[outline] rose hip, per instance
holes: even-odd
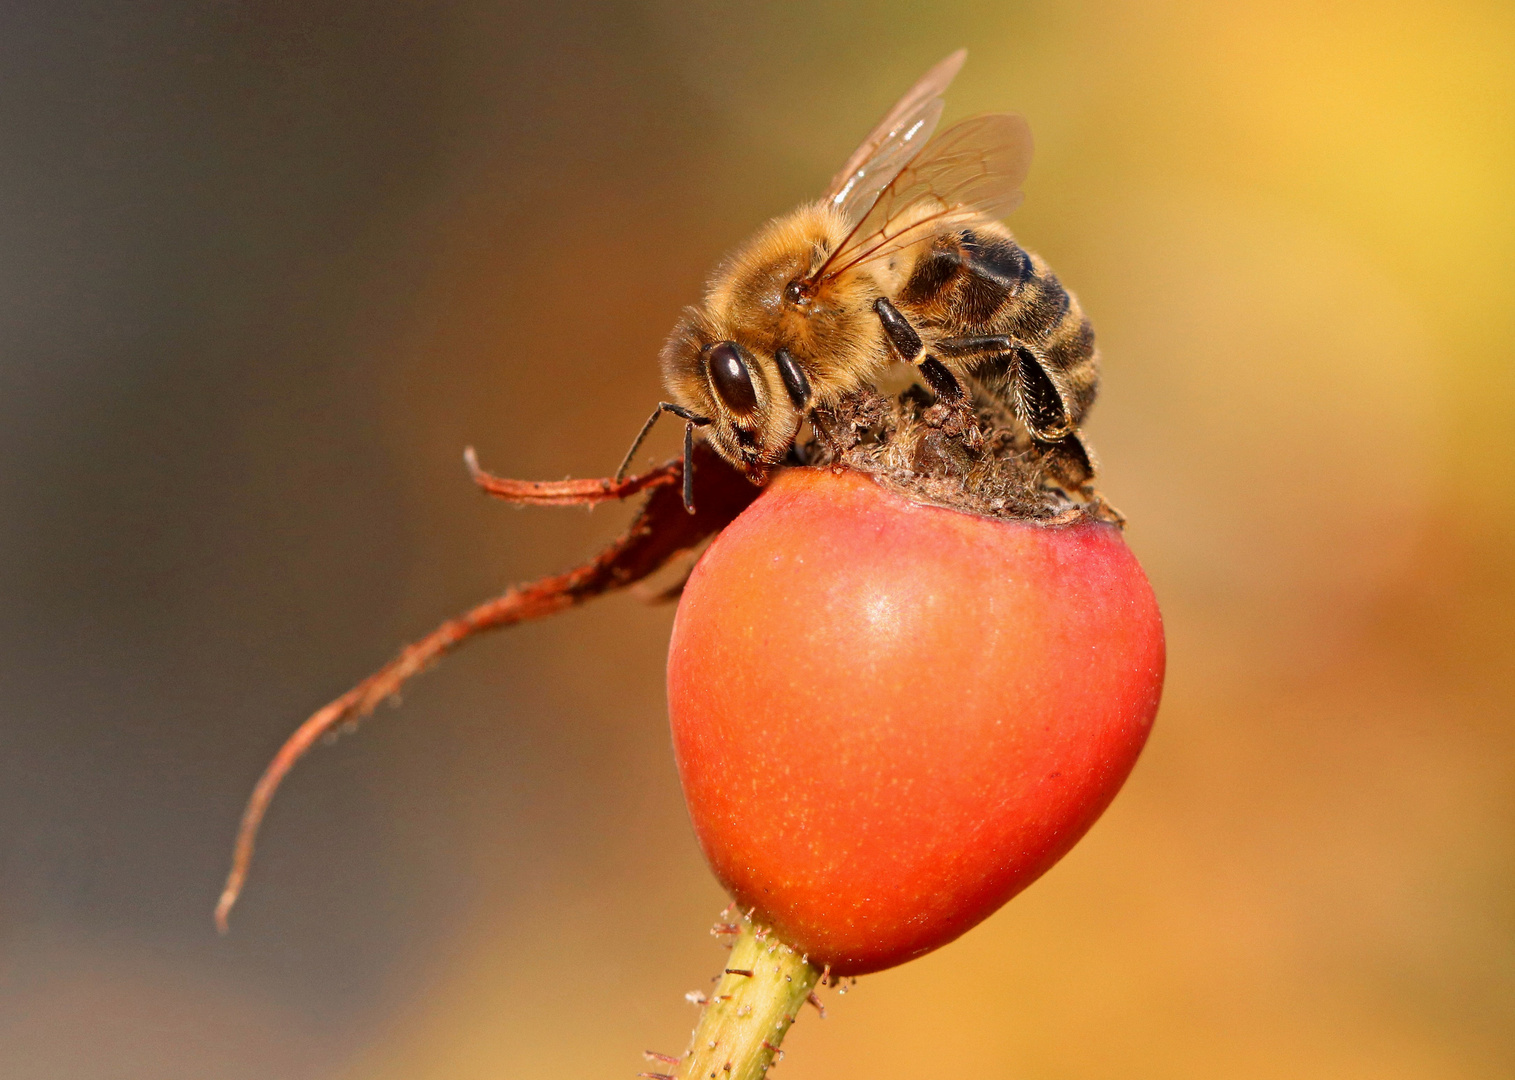
[[[982,920],[1051,867],[1096,821],[1132,769],[1157,711],[1166,660],[1162,624],[1151,588],[1117,528],[1094,520],[1056,527],[996,519],[920,504],[854,471],[788,470],[711,543],[688,582],[676,618],[669,657],[668,690],[676,760],[696,835],[717,876],[734,898],[787,942],[840,976],[884,969],[946,944]]]

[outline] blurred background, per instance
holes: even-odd
[[[471,490],[459,454],[470,442],[495,471],[538,479],[606,474],[659,394],[655,350],[718,256],[766,218],[816,195],[869,126],[922,71],[960,44],[971,50],[945,119],[1011,107],[1030,117],[1039,152],[1014,228],[1078,293],[1101,334],[1107,381],[1090,432],[1168,618],[1171,676],[1147,755],[1105,819],[1059,867],[980,928],[934,955],[867,980],[793,1033],[781,1077],[1483,1078],[1515,1072],[1515,10],[1496,2],[671,3],[54,2],[0,11],[0,1075],[17,1079],[633,1077],[645,1047],[678,1053],[696,1016],[680,995],[705,984],[724,956],[705,932],[723,903],[687,828],[666,735],[661,670],[672,610],[624,596],[479,642],[409,688],[404,704],[300,765],[270,815],[249,889],[225,939],[210,922],[241,803],[265,760],[298,722],[438,621],[514,582],[565,568],[619,531],[629,511],[514,511]]]

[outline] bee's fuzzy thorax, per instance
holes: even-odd
[[[743,244],[734,250],[719,264],[708,282],[704,299],[706,307],[713,312],[728,312],[744,304],[762,303],[770,298],[758,296],[755,291],[786,274],[780,286],[817,268],[846,235],[847,225],[836,210],[822,201],[805,205],[769,221]],[[774,293],[771,299],[781,301],[781,293]]]
[[[887,351],[870,306],[882,293],[871,271],[849,272],[831,280],[803,307],[785,302],[784,291],[788,283],[811,276],[846,237],[849,225],[830,204],[817,201],[770,221],[719,266],[708,284],[703,308],[713,334],[747,342],[756,350],[769,354],[780,348],[787,350],[809,369],[819,400],[832,400],[887,361]]]

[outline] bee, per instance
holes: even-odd
[[[1094,464],[1079,429],[1098,392],[1099,365],[1093,330],[1077,301],[1039,257],[1020,247],[999,219],[1019,205],[1032,154],[1032,137],[1023,116],[1005,113],[977,116],[931,138],[942,112],[944,93],[967,57],[960,49],[929,70],[876,126],[834,177],[823,198],[770,221],[715,269],[700,305],[687,308],[661,351],[661,369],[671,401],[659,402],[621,466],[620,477],[656,420],[666,411],[684,420],[686,461],[697,429],[723,457],[758,483],[789,454],[807,417],[876,380],[893,363],[909,364],[959,430],[970,430],[975,398],[1009,414],[1036,450],[1054,459],[1052,474],[1075,488],[1093,478]],[[686,469],[686,508],[692,509],[691,477]]]

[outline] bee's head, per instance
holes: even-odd
[[[715,335],[700,309],[688,309],[664,348],[661,359],[666,385],[679,404],[711,421],[704,429],[707,438],[722,456],[757,478],[784,457],[799,430],[810,391],[804,375],[788,354],[768,355],[740,341]]]
[[[662,351],[662,365],[666,387],[680,405],[712,420],[706,436],[724,457],[756,476],[785,457],[811,405],[852,384],[852,373],[867,367],[879,330],[869,305],[874,298],[865,281],[839,290],[832,284],[820,292],[800,287],[845,234],[846,225],[832,209],[817,203],[770,222],[724,261],[709,281],[703,305],[687,310]]]

